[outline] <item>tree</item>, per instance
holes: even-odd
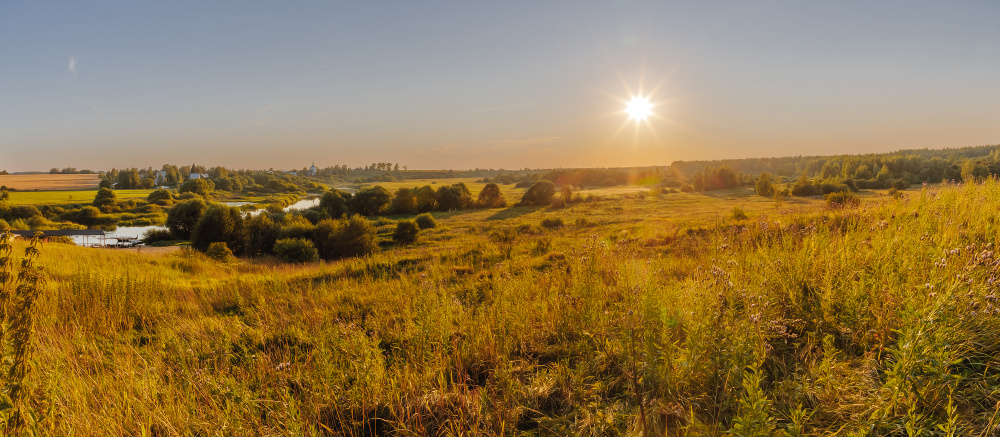
[[[555,185],[551,182],[546,180],[542,180],[534,183],[523,195],[520,204],[525,205],[546,206],[550,204],[555,193]]]
[[[244,254],[251,256],[258,256],[273,253],[273,248],[277,240],[280,229],[280,225],[274,222],[266,212],[261,212],[244,220],[245,231],[244,248]]]
[[[99,188],[105,188],[112,189],[113,187],[113,183],[110,179],[106,178],[102,178],[99,184]]]
[[[562,186],[561,191],[560,197],[564,205],[569,205],[572,201],[572,189],[570,185],[567,184]]]
[[[399,188],[395,194],[390,209],[395,214],[410,214],[416,211],[417,206],[416,199],[413,193],[414,190],[407,188]]]
[[[136,189],[141,183],[137,168],[130,168],[132,169],[123,170],[118,173],[117,183],[118,182],[117,188],[122,189]]]
[[[425,185],[415,191],[414,196],[415,194],[417,210],[422,213],[432,211],[437,209],[437,194],[431,186]]]
[[[361,190],[353,196],[351,204],[353,210],[358,213],[365,216],[374,216],[383,213],[389,206],[392,196],[386,189],[380,186]]]
[[[113,209],[116,204],[116,195],[110,188],[101,188],[96,195],[92,205],[101,209],[102,211],[109,212]]]
[[[378,237],[376,228],[360,215],[356,214],[348,219],[341,219],[341,223],[337,226],[335,232],[328,236],[329,241],[323,243],[329,247],[329,256],[333,258],[370,255],[378,250]]]
[[[501,208],[506,207],[506,201],[498,185],[491,182],[486,185],[480,192],[476,204],[482,208]]]
[[[403,220],[398,222],[392,236],[394,242],[398,245],[407,245],[416,241],[418,237],[420,229],[414,220]]]
[[[181,193],[190,192],[203,196],[207,196],[211,192],[213,188],[209,181],[204,179],[192,179],[182,183],[178,191]]]
[[[236,254],[242,254],[245,237],[245,228],[242,213],[236,208],[220,204],[212,204],[198,221],[191,234],[192,246],[201,251],[206,251],[211,243],[218,242],[225,242],[230,249]]]
[[[459,210],[468,206],[472,203],[471,194],[463,183],[446,186],[440,186],[437,192],[438,209],[442,211]]]
[[[166,225],[174,238],[179,239],[189,239],[196,225],[208,208],[208,204],[202,198],[196,198],[179,202],[169,209],[167,215]]]
[[[759,175],[758,179],[755,184],[755,188],[756,192],[759,196],[766,197],[773,197],[775,189],[774,183],[770,174],[766,172],[764,172]]]
[[[316,261],[320,258],[317,250],[311,241],[303,238],[289,238],[279,240],[274,244],[274,253],[283,261],[291,263],[303,263]]]
[[[793,185],[791,193],[795,196],[813,196],[822,194],[821,188],[813,183],[807,176],[805,172],[803,172],[799,180]]]
[[[328,213],[331,218],[339,218],[343,215],[350,213],[349,202],[351,195],[348,193],[344,193],[338,190],[334,189],[324,193],[320,200],[319,206]]]

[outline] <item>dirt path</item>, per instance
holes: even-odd
[[[182,248],[179,246],[168,246],[166,247],[149,247],[123,248],[107,249],[110,250],[138,253],[145,255],[162,255],[178,251]]]

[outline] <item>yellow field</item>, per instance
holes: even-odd
[[[97,174],[34,174],[30,175],[0,175],[0,186],[6,186],[18,190],[77,190],[95,188],[98,186],[100,179]]]
[[[9,193],[10,197],[8,201],[11,205],[55,205],[78,204],[87,204],[92,203],[97,193],[96,189],[84,190],[48,191],[13,191]],[[133,190],[114,190],[116,196],[118,200],[134,199],[146,199],[153,189],[135,189]]]

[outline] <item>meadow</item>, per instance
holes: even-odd
[[[23,191],[10,191],[9,196],[8,203],[15,206],[22,205],[51,205],[55,206],[64,205],[75,205],[80,204],[87,205],[91,204],[94,200],[98,190],[94,189],[92,190],[67,190]],[[119,201],[124,200],[145,200],[154,189],[132,189],[130,190],[114,190],[115,195]]]
[[[380,253],[364,258],[293,265],[266,258],[219,263],[189,249],[154,255],[89,249],[54,243],[41,248],[48,283],[38,300],[33,365],[28,380],[36,433],[44,435],[706,435],[995,435],[1000,387],[1000,309],[997,305],[1000,184],[992,179],[980,184],[946,185],[894,195],[865,192],[858,207],[830,208],[819,198],[770,199],[754,196],[749,189],[650,196],[621,193],[563,208],[517,207],[437,213],[438,227],[422,231],[416,244],[400,247],[384,241]],[[392,229],[392,219],[375,219],[384,236]]]

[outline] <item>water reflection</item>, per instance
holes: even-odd
[[[143,238],[146,232],[153,230],[167,230],[166,226],[128,226],[124,227],[118,227],[113,230],[106,230],[103,244],[115,244],[119,238],[123,239],[130,238]],[[287,212],[295,210],[304,210],[319,205],[319,197],[310,197],[301,199],[295,203],[282,209]],[[102,244],[100,237],[92,237],[74,236],[69,238],[77,245],[85,245]],[[252,204],[252,202],[219,202],[226,205],[236,207]],[[253,214],[257,214],[263,211],[261,208],[248,213]]]

